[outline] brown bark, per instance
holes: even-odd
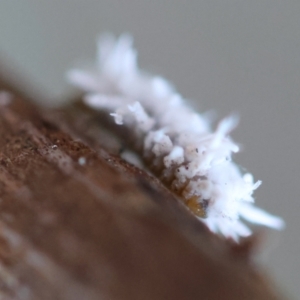
[[[125,162],[119,157],[118,152],[122,147],[122,143],[103,123],[99,123],[99,116],[77,103],[67,108],[55,111],[39,109],[29,102],[14,96],[1,93],[0,99],[0,299],[186,299],[282,299],[268,279],[251,260],[249,241],[235,246],[213,235],[168,191],[151,175]],[[5,89],[11,89],[7,83]]]

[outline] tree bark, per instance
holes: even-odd
[[[122,140],[114,134],[109,125],[101,120],[101,115],[94,113],[77,102],[58,110],[43,109],[37,107],[27,100],[10,84],[1,82],[0,87],[16,93],[1,92],[0,98],[0,299],[83,299],[87,300],[102,299],[213,299],[244,299],[283,299],[274,285],[251,259],[251,240],[246,240],[237,245],[211,234],[181,203],[178,199],[165,188],[150,174],[122,160],[119,154],[123,146]]]

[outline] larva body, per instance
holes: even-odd
[[[238,146],[230,139],[229,133],[237,125],[236,118],[232,117],[227,118],[220,122],[215,131],[211,131],[209,122],[202,116],[191,109],[180,95],[176,93],[169,83],[161,77],[152,77],[139,70],[136,61],[136,52],[132,47],[132,38],[125,35],[116,40],[111,35],[101,39],[99,43],[97,67],[93,70],[73,70],[68,73],[70,81],[87,92],[84,99],[86,104],[93,108],[107,111],[114,117],[116,124],[127,126],[136,140],[136,149],[147,166],[166,186],[183,199],[184,203],[194,212],[197,217],[208,226],[211,231],[221,233],[226,236],[237,240],[241,236],[249,236],[251,232],[241,219],[251,222],[279,229],[285,223],[279,218],[271,215],[254,206],[253,191],[260,185],[259,181],[254,184],[252,174],[242,174],[237,165],[232,162],[231,154],[239,150]]]

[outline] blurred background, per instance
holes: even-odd
[[[14,1],[10,0],[0,0],[0,66],[4,64],[11,72],[23,75],[28,83],[27,91],[37,93],[39,101],[46,101],[51,104],[60,104],[72,94],[72,89],[65,80],[65,71],[83,61],[93,61],[95,54],[95,41],[98,34],[109,31],[118,35],[124,32],[132,33],[139,53],[139,63],[142,68],[164,76],[176,85],[178,91],[201,111],[214,110],[220,119],[231,112],[237,112],[241,117],[240,125],[233,135],[234,139],[243,145],[243,151],[235,156],[235,160],[254,174],[255,178],[263,180],[263,184],[256,193],[257,205],[284,218],[288,227],[282,232],[276,233],[269,230],[265,232],[262,251],[258,257],[284,290],[295,299],[300,299],[300,222],[299,218],[300,208],[300,41],[300,1],[258,0],[247,1],[221,0],[150,0],[109,0],[53,0],[49,1],[31,0]]]

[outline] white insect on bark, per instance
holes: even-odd
[[[208,121],[202,116],[191,109],[167,81],[160,77],[153,77],[141,71],[137,65],[136,52],[132,47],[132,38],[124,34],[117,40],[108,34],[99,40],[97,63],[94,70],[83,70],[73,69],[68,73],[68,77],[71,82],[86,92],[84,100],[87,105],[96,109],[106,110],[114,117],[116,124],[128,126],[143,146],[140,154],[151,170],[174,192],[181,197],[183,201],[208,228],[212,231],[237,240],[241,236],[247,236],[251,234],[251,230],[241,221],[243,220],[277,229],[281,229],[284,225],[283,220],[264,211],[254,206],[253,191],[260,185],[260,181],[254,182],[251,174],[242,174],[238,167],[231,159],[231,154],[240,150],[228,135],[237,124],[236,117],[229,117],[220,122],[215,131],[211,131]]]

